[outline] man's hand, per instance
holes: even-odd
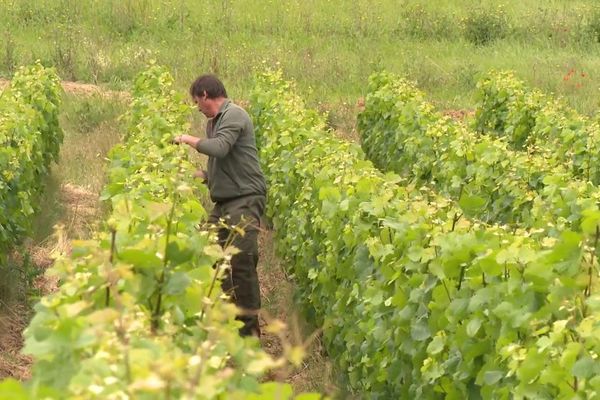
[[[201,170],[197,170],[193,175],[195,178],[199,178],[200,179],[204,182],[206,182],[206,175],[205,171]]]
[[[195,148],[200,139],[190,135],[184,134],[182,135],[176,136],[173,140],[174,143],[179,144],[183,143]]]

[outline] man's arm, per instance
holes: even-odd
[[[184,134],[174,138],[173,141],[177,144],[186,144],[190,146],[196,148],[197,144],[201,139],[190,135]]]
[[[198,152],[217,158],[223,158],[228,154],[238,139],[243,129],[241,121],[227,118],[222,121],[221,125],[215,134],[215,137],[211,138],[202,139],[196,142],[193,146]]]
[[[222,158],[227,155],[244,130],[244,119],[235,112],[237,110],[232,110],[223,116],[219,128],[211,138],[202,139],[189,135],[185,135],[177,136],[173,141],[176,143],[184,143],[194,148],[199,152],[208,156],[218,158]]]
[[[194,148],[199,152],[212,157],[221,158],[227,155],[238,139],[243,129],[242,123],[240,121],[230,120],[224,120],[216,133],[216,137],[202,139],[186,134],[178,136],[174,139],[174,143],[184,143]]]

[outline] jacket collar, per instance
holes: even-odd
[[[216,114],[214,118],[216,118],[221,114],[228,108],[231,103],[231,100],[227,98],[226,98],[222,104],[217,114]]]

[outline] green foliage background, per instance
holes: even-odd
[[[596,94],[600,81],[600,8],[594,1],[582,0],[467,1],[385,0],[381,1],[311,0],[263,0],[243,1],[221,0],[56,0],[0,0],[0,24],[4,40],[0,42],[0,75],[8,76],[15,67],[41,59],[45,65],[56,65],[63,79],[105,83],[115,87],[125,87],[151,58],[173,71],[177,84],[184,89],[200,72],[211,71],[222,75],[235,98],[248,98],[253,71],[268,66],[280,65],[298,83],[313,105],[333,111],[332,122],[351,130],[351,110],[358,97],[365,95],[368,75],[381,69],[404,74],[416,81],[446,108],[472,107],[475,101],[467,94],[474,88],[477,76],[493,67],[515,69],[529,84],[565,95],[576,108],[588,114],[597,108]],[[571,68],[588,75],[567,82],[562,79]]]

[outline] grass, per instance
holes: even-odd
[[[83,97],[67,94],[66,93],[61,121],[61,125],[67,132],[67,139],[61,149],[61,162],[54,171],[62,181],[85,187],[95,193],[99,193],[103,187],[106,179],[105,173],[106,157],[108,152],[120,139],[121,128],[118,119],[126,110],[126,103],[118,99],[112,98],[106,98],[98,94]]]
[[[100,217],[96,210],[101,207],[97,198],[105,184],[107,156],[108,152],[120,139],[120,125],[118,118],[125,110],[125,103],[114,97],[108,98],[99,94],[83,95],[75,95],[65,92],[60,119],[60,123],[65,132],[65,139],[61,147],[60,162],[54,166],[47,183],[44,202],[47,205],[38,216],[33,237],[35,241],[42,242],[51,236],[57,223],[63,223],[67,229],[66,233],[69,237],[86,238],[94,231],[94,221],[85,221],[90,217]]]
[[[0,45],[0,75],[9,75],[16,65],[28,63],[39,58],[46,64],[57,66],[63,78],[105,84],[115,88],[127,87],[135,75],[151,60],[168,65],[173,72],[180,88],[184,89],[198,74],[208,71],[221,75],[234,99],[247,98],[254,72],[269,67],[282,67],[289,77],[296,79],[312,106],[332,111],[331,122],[344,130],[352,130],[356,101],[365,93],[368,74],[384,68],[416,80],[444,109],[473,108],[472,90],[479,74],[491,68],[511,68],[532,85],[566,96],[573,106],[585,113],[594,113],[598,106],[596,96],[600,81],[600,6],[585,0],[524,0],[519,2],[454,0],[384,0],[379,2],[334,0],[281,1],[257,0],[252,1],[208,0],[200,4],[191,0],[108,0],[101,2],[90,0],[0,0],[0,26],[4,27],[6,40]],[[572,68],[587,75],[578,82],[564,82],[563,77]]]

